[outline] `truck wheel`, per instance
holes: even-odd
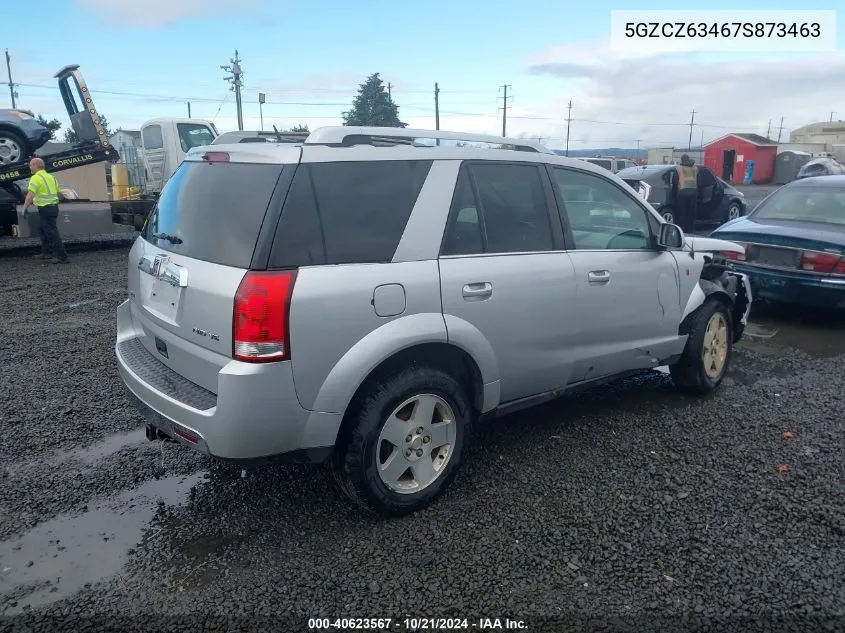
[[[7,165],[15,163],[27,158],[29,154],[29,147],[25,139],[18,134],[10,130],[0,130],[0,165]]]
[[[678,388],[689,393],[701,395],[711,392],[719,386],[725,375],[732,355],[733,331],[731,311],[720,301],[713,298],[707,300],[693,315],[687,343],[681,358],[678,362],[670,367],[671,377]]]
[[[367,511],[387,516],[399,516],[419,510],[433,502],[449,485],[456,475],[467,449],[473,413],[462,384],[445,371],[433,367],[413,366],[373,385],[350,412],[353,417],[351,430],[341,439],[333,461],[337,483],[347,496]]]

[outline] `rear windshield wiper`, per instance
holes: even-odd
[[[173,244],[180,244],[184,241],[181,238],[164,233],[160,233],[152,236],[153,238],[163,240],[169,241]]]

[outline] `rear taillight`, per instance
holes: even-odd
[[[746,253],[739,253],[732,251],[726,251],[722,253],[726,259],[736,261],[745,261],[746,257]],[[743,243],[735,243],[744,248],[747,253],[748,246]]]
[[[801,270],[823,273],[845,274],[845,258],[837,254],[815,251],[804,251],[801,253],[800,266]]]
[[[289,324],[290,300],[296,277],[296,271],[266,272],[248,272],[241,282],[235,297],[233,320],[233,358],[247,362],[270,362],[290,359]]]

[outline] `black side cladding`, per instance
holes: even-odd
[[[432,164],[431,160],[303,163],[297,169],[285,202],[268,263],[268,268],[275,269],[314,265],[360,263],[381,263],[391,261]]]

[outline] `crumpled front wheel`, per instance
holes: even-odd
[[[727,371],[732,355],[734,337],[731,310],[721,301],[711,297],[693,314],[686,347],[678,362],[670,367],[670,374],[677,387],[687,392],[702,395],[712,392],[720,385]]]

